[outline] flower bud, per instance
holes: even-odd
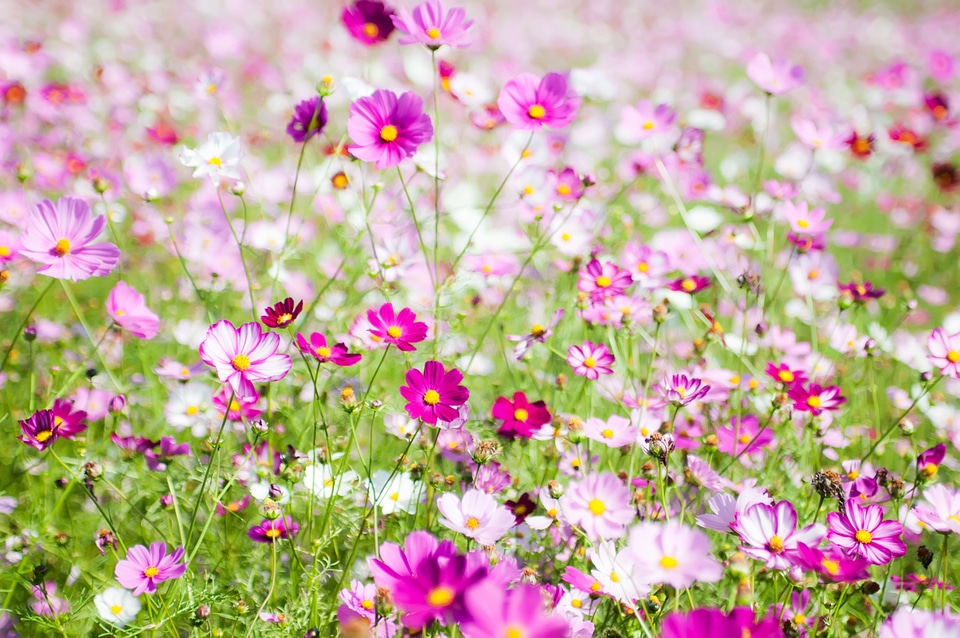
[[[126,399],[121,393],[120,395],[116,395],[111,398],[109,404],[109,411],[114,414],[121,413],[125,409],[126,405]]]
[[[151,187],[146,190],[142,195],[143,200],[148,203],[156,201],[159,197],[159,193],[157,189]]]
[[[172,508],[174,503],[172,494],[164,494],[160,499],[160,504],[163,509],[168,510]]]
[[[231,184],[229,189],[230,193],[236,196],[241,197],[245,194],[246,187],[245,183],[241,181],[238,181]]]
[[[269,433],[269,426],[264,419],[256,419],[251,424],[251,429],[256,433],[261,435]]]
[[[30,324],[24,328],[23,335],[24,340],[28,342],[32,342],[36,340],[38,332],[35,324]]]

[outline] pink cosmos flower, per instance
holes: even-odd
[[[813,149],[823,148],[827,149],[838,150],[846,147],[850,134],[849,130],[835,128],[828,124],[818,124],[811,120],[794,116],[791,120],[791,126],[798,139],[807,146]]]
[[[59,438],[72,439],[78,434],[86,430],[87,426],[84,422],[87,417],[87,412],[83,410],[75,409],[72,401],[68,399],[56,399],[52,407],[55,423],[58,427],[58,434]]]
[[[779,212],[790,225],[793,232],[799,235],[820,235],[830,229],[834,221],[826,219],[826,211],[821,208],[810,209],[807,203],[803,201],[796,203],[789,201],[783,201],[780,206]]]
[[[544,343],[549,336],[553,334],[553,329],[565,314],[564,308],[559,308],[554,313],[550,323],[545,327],[540,324],[533,324],[528,335],[507,335],[506,340],[514,342],[518,342],[513,351],[514,356],[519,362],[535,342]]]
[[[650,584],[668,584],[678,589],[689,587],[695,582],[718,582],[723,574],[723,566],[711,556],[710,540],[702,531],[686,526],[675,518],[664,523],[642,522],[631,529],[627,547],[630,557]]]
[[[248,537],[257,542],[264,543],[275,543],[278,539],[281,540],[293,537],[299,530],[299,525],[293,521],[290,516],[285,516],[275,519],[265,519],[258,525],[254,526],[248,530]]]
[[[631,143],[635,143],[653,136],[670,130],[676,118],[676,113],[666,104],[659,104],[655,106],[649,99],[639,101],[636,107],[626,105],[621,111],[621,125],[627,134],[627,140]]]
[[[772,95],[781,95],[800,87],[804,82],[804,76],[802,68],[798,65],[792,65],[786,58],[780,58],[773,62],[767,54],[761,52],[754,55],[747,64],[746,71],[749,78],[762,89]]]
[[[115,575],[119,583],[127,589],[133,589],[133,593],[136,597],[145,592],[152,593],[157,590],[157,584],[167,580],[179,578],[186,570],[186,564],[180,562],[184,554],[184,547],[179,547],[170,555],[166,555],[166,543],[160,541],[151,544],[149,548],[139,544],[130,548],[125,558],[118,562],[115,569]]]
[[[943,328],[937,327],[929,336],[927,344],[930,354],[926,357],[940,370],[941,374],[954,378],[960,379],[960,332],[950,335]]]
[[[572,481],[560,501],[563,512],[568,522],[583,529],[588,539],[594,542],[600,539],[614,539],[623,537],[626,532],[626,526],[634,520],[636,514],[631,503],[630,490],[613,474],[609,473],[586,475],[581,481]]]
[[[799,543],[797,552],[793,557],[797,565],[806,570],[813,571],[820,575],[823,580],[831,582],[855,582],[868,579],[870,576],[869,572],[870,562],[864,558],[856,557],[849,557],[845,551],[837,547],[832,547],[824,549],[812,548],[803,543]]]
[[[704,398],[712,387],[703,383],[701,379],[683,373],[679,373],[663,379],[655,387],[656,391],[667,401],[682,406]]]
[[[399,349],[406,352],[414,351],[417,349],[411,344],[426,340],[427,327],[425,323],[416,321],[416,314],[408,308],[404,308],[396,315],[392,303],[384,303],[377,312],[371,309],[367,311],[367,319],[371,326],[369,333],[375,340],[394,345]]]
[[[830,542],[844,549],[851,556],[860,556],[866,558],[871,564],[880,565],[885,564],[906,553],[906,546],[900,538],[903,531],[902,524],[893,520],[883,520],[883,508],[879,505],[869,505],[863,508],[853,499],[846,501],[845,514],[830,512],[827,517],[829,528],[827,535]]]
[[[938,638],[960,635],[960,617],[955,614],[938,611],[927,611],[901,607],[880,626],[879,638]]]
[[[622,294],[632,282],[632,276],[628,271],[620,269],[614,262],[606,262],[602,263],[596,259],[592,259],[580,273],[577,289],[588,294],[592,301],[596,302]]]
[[[634,282],[646,289],[653,289],[665,283],[665,276],[670,270],[670,261],[668,255],[664,252],[655,250],[647,246],[630,242],[625,248],[622,258],[622,263],[631,271]]]
[[[804,383],[808,380],[805,372],[791,369],[789,365],[785,363],[776,365],[772,362],[768,362],[765,373],[775,381],[788,387],[795,383]]]
[[[58,279],[77,281],[96,276],[106,276],[117,266],[120,256],[119,247],[107,242],[94,242],[104,229],[107,219],[103,216],[93,217],[89,205],[83,200],[65,195],[59,199],[55,205],[48,200],[42,201],[31,210],[20,238],[20,254],[40,265],[36,272]]]
[[[541,588],[533,585],[524,584],[508,589],[489,579],[468,590],[465,595],[465,606],[470,619],[460,625],[464,638],[516,637],[529,638],[557,638],[570,635],[570,622],[561,614],[548,611]]]
[[[299,350],[305,354],[312,356],[321,363],[331,362],[338,366],[345,367],[354,365],[361,360],[362,355],[348,353],[347,347],[342,343],[338,343],[332,346],[328,346],[326,338],[323,334],[315,332],[310,335],[309,341],[299,332],[296,336],[296,343]]]
[[[447,12],[439,0],[428,0],[414,8],[412,14],[404,9],[400,9],[393,17],[393,24],[403,34],[398,43],[402,45],[421,43],[434,50],[443,45],[465,48],[470,45],[470,37],[467,32],[473,24],[473,20],[466,20],[466,12],[461,8],[452,8]]]
[[[598,418],[589,418],[583,425],[583,434],[588,438],[612,448],[619,448],[636,442],[638,429],[631,424],[630,420],[619,415],[612,415],[605,421]]]
[[[794,401],[793,408],[799,411],[809,411],[813,416],[817,416],[826,410],[838,410],[841,405],[847,402],[846,398],[840,395],[840,386],[830,386],[824,387],[813,382],[806,387],[802,384],[796,382],[788,391],[789,398]]]
[[[498,434],[510,438],[517,436],[524,438],[530,438],[542,426],[551,422],[551,415],[543,401],[529,402],[524,392],[515,392],[512,402],[505,397],[499,397],[495,402],[492,408],[492,414],[493,418],[504,421],[498,430]]]
[[[760,428],[759,420],[753,415],[745,415],[738,420],[736,416],[732,417],[729,425],[717,428],[716,433],[718,440],[718,449],[722,452],[731,456],[735,456],[758,453],[764,448],[774,443],[774,432],[768,427]]]
[[[431,140],[434,133],[430,117],[424,113],[422,99],[413,92],[406,92],[398,97],[392,90],[377,90],[372,95],[358,99],[351,105],[347,128],[352,142],[349,148],[351,154],[362,161],[375,162],[375,167],[381,170],[399,165],[403,160],[413,156],[420,145]]]
[[[559,200],[569,202],[574,202],[580,199],[584,193],[584,181],[571,167],[567,167],[558,173],[552,170],[547,172],[547,180],[551,185],[551,189]]]
[[[923,493],[923,501],[914,508],[913,512],[917,519],[937,532],[942,533],[951,533],[960,534],[960,492],[939,484],[929,486]]]
[[[740,547],[741,551],[758,560],[764,561],[766,568],[784,570],[790,568],[793,564],[790,556],[797,551],[797,546],[800,542],[816,547],[826,534],[826,528],[820,524],[814,524],[797,531],[797,515],[793,505],[787,501],[781,501],[774,506],[763,503],[754,504],[741,514],[737,514],[734,527],[744,544]]]
[[[941,442],[935,446],[922,452],[917,459],[917,471],[920,476],[927,480],[934,478],[939,471],[939,467],[946,455],[946,445]]]
[[[544,125],[556,129],[566,127],[575,119],[580,100],[569,86],[565,77],[557,73],[549,73],[541,79],[530,73],[522,73],[506,83],[499,96],[497,104],[505,119],[516,128],[523,130],[540,130]]]
[[[684,292],[691,295],[710,287],[711,283],[709,277],[694,275],[686,277],[682,277],[668,283],[666,287],[671,290],[678,292]]]
[[[118,281],[109,294],[106,304],[106,311],[116,323],[137,337],[143,339],[152,339],[157,335],[159,328],[159,317],[146,306],[145,298],[136,289],[122,281]]]
[[[470,391],[459,383],[463,380],[463,374],[456,368],[446,371],[442,363],[435,361],[426,361],[423,372],[416,369],[409,370],[405,377],[407,385],[399,387],[400,394],[408,401],[405,407],[409,416],[414,419],[420,419],[425,423],[436,425],[438,419],[450,422],[459,416],[458,408],[468,400]]]
[[[387,40],[394,28],[392,17],[394,11],[382,2],[375,0],[356,0],[353,4],[344,7],[341,16],[341,21],[354,39],[369,46]]]
[[[276,381],[285,377],[292,367],[292,362],[288,354],[276,353],[281,341],[276,333],[263,333],[259,324],[254,322],[244,324],[238,329],[228,320],[221,320],[211,325],[204,340],[199,347],[199,353],[202,361],[215,369],[221,382],[229,384],[239,398],[257,396],[253,383]]]
[[[756,622],[753,610],[748,607],[734,608],[728,615],[719,609],[702,608],[683,613],[675,612],[669,614],[663,619],[661,638],[700,638],[709,637],[720,638],[747,637],[782,638],[783,634],[777,616],[770,616]]]
[[[613,374],[611,367],[615,360],[607,347],[602,344],[595,344],[589,340],[584,342],[581,346],[570,346],[568,350],[567,363],[573,367],[576,375],[585,377],[590,380],[596,380],[602,375]]]
[[[445,527],[475,540],[482,546],[492,546],[515,525],[515,517],[507,508],[499,504],[495,498],[484,491],[469,488],[464,494],[462,500],[452,493],[444,493],[437,501],[437,507],[443,516],[439,521]]]

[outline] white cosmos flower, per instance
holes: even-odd
[[[201,146],[195,150],[184,147],[179,156],[181,163],[185,166],[194,168],[193,177],[198,178],[208,176],[216,183],[223,177],[237,180],[241,177],[238,167],[240,161],[244,154],[240,146],[240,139],[225,132],[215,132],[208,135],[207,141]]]
[[[391,480],[390,473],[379,469],[374,475],[368,485],[369,497],[374,503],[380,507],[382,513],[386,515],[401,511],[408,513],[415,513],[417,506],[422,499],[424,491],[424,485],[411,479],[407,473],[398,473]]]
[[[95,596],[94,603],[101,618],[106,621],[118,627],[122,627],[136,619],[141,607],[141,602],[128,590],[115,587],[110,587]]]

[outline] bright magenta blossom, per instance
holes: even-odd
[[[352,142],[349,147],[350,154],[363,161],[374,162],[377,169],[390,168],[399,165],[403,160],[413,156],[420,145],[431,140],[434,133],[430,117],[423,112],[423,100],[413,92],[406,92],[399,96],[391,90],[377,90],[371,96],[360,98],[351,105],[347,128]]]
[[[591,380],[596,380],[602,375],[608,375],[614,373],[611,367],[615,360],[606,345],[596,344],[588,340],[580,346],[570,346],[568,352],[567,363],[573,367],[576,375],[585,377]]]
[[[251,322],[244,324],[238,329],[230,321],[222,320],[212,325],[208,330],[206,337],[199,347],[200,358],[208,365],[214,368],[221,382],[229,384],[239,398],[257,396],[253,383],[276,381],[283,378],[292,369],[292,362],[288,354],[277,353],[280,343],[280,337],[275,333],[263,333],[259,324]]]
[[[439,361],[426,361],[423,372],[416,369],[409,370],[405,376],[407,385],[400,387],[400,393],[408,402],[405,407],[409,416],[414,419],[419,419],[434,426],[438,420],[452,421],[460,415],[457,409],[469,399],[469,389],[459,384],[463,379],[462,373],[456,369],[446,370]]]
[[[416,321],[416,314],[408,308],[404,308],[396,314],[391,303],[384,303],[377,312],[371,309],[367,311],[367,318],[372,327],[369,330],[370,334],[375,340],[394,345],[399,349],[406,352],[414,351],[417,349],[411,344],[426,340],[427,327],[425,323]]]
[[[474,22],[466,19],[465,11],[461,8],[445,9],[439,0],[428,0],[414,8],[412,14],[404,9],[400,9],[393,17],[393,24],[403,35],[399,40],[400,45],[415,44],[423,44],[434,50],[444,45],[462,48],[470,46],[470,37],[467,32]]]
[[[846,502],[845,514],[830,512],[827,517],[829,526],[828,539],[837,546],[842,548],[851,556],[861,556],[876,565],[886,564],[906,553],[906,546],[900,537],[903,532],[902,524],[893,520],[883,520],[883,508],[879,505],[869,505],[862,508],[853,498]]]

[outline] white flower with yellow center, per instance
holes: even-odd
[[[128,590],[115,587],[110,587],[95,596],[94,602],[101,619],[118,627],[122,627],[136,619],[141,607],[141,602]]]
[[[179,156],[180,162],[185,166],[194,168],[193,177],[198,178],[209,176],[214,183],[218,183],[221,178],[240,179],[239,163],[244,154],[240,145],[240,139],[225,132],[214,132],[209,135],[206,142],[195,150],[184,147]]]

